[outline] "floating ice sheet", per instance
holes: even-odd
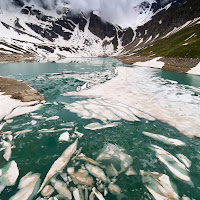
[[[91,98],[86,101],[79,101],[67,105],[64,107],[72,112],[77,113],[80,117],[88,119],[91,118],[95,118],[104,122],[111,121],[116,121],[123,119],[130,121],[135,121],[140,119],[138,118],[145,118],[149,120],[155,120],[155,118],[169,124],[177,129],[182,133],[189,137],[193,137],[195,136],[200,137],[200,115],[198,111],[200,108],[200,100],[193,95],[192,94],[191,89],[187,89],[169,82],[166,86],[166,80],[164,80],[155,76],[150,68],[139,68],[117,67],[118,75],[109,81],[99,85],[96,85],[89,89],[76,92],[69,92],[62,95],[67,96],[79,96]],[[176,95],[181,92],[182,96]]]

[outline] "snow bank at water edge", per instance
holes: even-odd
[[[163,57],[157,57],[153,59],[148,61],[142,62],[137,62],[132,65],[134,65],[146,67],[158,68],[161,69],[164,65],[165,63],[161,61],[158,61]]]
[[[12,99],[9,95],[3,95],[1,92],[0,95],[0,121],[3,120],[5,120],[18,116],[28,113],[32,112],[38,109],[42,104],[39,103],[39,101],[26,102],[22,102],[22,101],[16,99]]]
[[[199,75],[200,75],[200,61],[198,65],[187,72],[188,74]]]

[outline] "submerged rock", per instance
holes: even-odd
[[[137,175],[137,173],[133,168],[131,165],[125,173],[127,176],[136,175]]]
[[[112,163],[106,167],[106,174],[110,177],[115,177],[119,175],[118,171],[116,169]]]

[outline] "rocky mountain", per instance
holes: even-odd
[[[22,1],[15,0],[13,3],[15,6],[16,12],[10,11],[2,11],[0,15],[0,53],[32,54],[44,57],[49,56],[53,57],[82,56],[108,56],[119,50],[132,41],[134,34],[131,28],[122,29],[120,26],[111,24],[111,23],[103,21],[95,12],[74,14],[70,10],[66,8],[65,13],[61,13],[57,10],[53,17],[52,12],[43,9],[40,10],[30,6],[28,6]]]
[[[150,60],[156,57],[162,57],[160,60],[165,62],[163,69],[173,71],[186,73],[190,68],[197,66],[200,61],[200,8],[198,0],[188,1],[178,0],[166,5],[161,9],[156,11],[152,19],[142,26],[138,26],[136,32],[134,40],[130,43],[124,47],[124,48],[120,53],[118,58],[122,60],[123,62],[128,64],[132,64],[139,61],[145,61]]]
[[[0,10],[0,54],[17,54],[32,55],[40,57],[56,57],[56,58],[88,56],[108,56],[119,55],[130,56],[135,54],[148,56],[155,55],[172,56],[172,55],[193,57],[197,56],[198,52],[186,54],[182,53],[180,55],[174,54],[174,51],[166,53],[161,52],[157,49],[152,49],[156,46],[163,45],[167,39],[183,29],[189,27],[191,36],[195,29],[198,33],[199,25],[200,8],[198,0],[191,1],[181,0],[158,0],[151,2],[145,1],[132,8],[135,13],[140,17],[136,18],[139,19],[136,27],[123,28],[113,23],[103,20],[98,10],[96,11],[74,13],[71,9],[68,1],[63,1],[62,7],[57,6],[58,0],[53,1],[53,6],[42,0],[37,0],[37,6],[30,0],[14,0],[9,4],[5,4]],[[190,37],[196,40],[190,40],[188,45],[182,45],[185,49],[185,46],[191,46],[191,43],[195,42],[198,37]],[[186,33],[185,37],[189,37]]]

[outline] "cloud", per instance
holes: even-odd
[[[148,17],[149,11],[148,9],[146,13],[143,12],[141,17],[141,8],[138,6],[145,0],[71,0],[70,3],[70,7],[74,12],[78,12],[82,11],[83,12],[88,12],[92,10],[96,10],[101,17],[105,20],[117,24],[124,26],[134,26],[141,22],[141,20],[146,20],[143,18]],[[150,4],[154,2],[154,0],[147,0]]]
[[[144,24],[151,15],[150,7],[145,13],[139,5],[145,1],[151,4],[156,0],[0,0],[0,10],[8,10],[10,5],[12,1],[19,2],[24,2],[26,5],[33,6],[36,8],[40,8],[54,12],[57,10],[61,10],[64,8],[69,7],[75,13],[84,12],[82,13],[87,13],[91,11],[95,11],[98,15],[102,17],[103,20],[107,21],[123,26],[136,26],[139,24]],[[168,0],[161,0],[166,1]]]

